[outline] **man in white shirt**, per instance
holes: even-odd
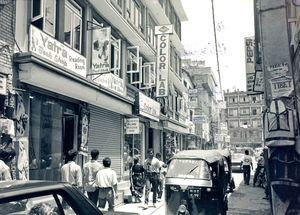
[[[110,168],[111,164],[111,160],[108,156],[103,159],[103,164],[104,168],[99,171],[98,172],[96,176],[96,183],[99,188],[99,205],[101,208],[105,208],[106,202],[107,201],[109,206],[108,211],[114,211],[114,197],[118,198],[117,189],[117,175],[115,171]]]
[[[84,165],[83,169],[84,177],[84,190],[86,191],[89,198],[93,203],[97,206],[99,191],[99,189],[96,184],[96,176],[99,170],[100,170],[103,168],[102,164],[98,162],[99,152],[97,149],[93,149],[91,152],[91,161],[90,161],[85,164]]]
[[[155,157],[159,160],[161,168],[160,167],[160,171],[158,179],[158,190],[157,188],[158,196],[158,202],[161,199],[163,191],[164,177],[165,179],[166,169],[167,165],[161,160],[161,153],[156,153]]]
[[[249,151],[247,150],[245,150],[245,154],[243,159],[242,162],[244,177],[244,184],[249,185],[250,179],[250,171],[251,173],[250,166],[253,170],[252,158],[249,154]]]
[[[145,161],[145,168],[144,166],[145,172],[146,189],[145,196],[145,204],[144,209],[146,209],[148,208],[149,196],[151,188],[151,184],[152,185],[153,193],[153,206],[156,207],[157,188],[158,186],[160,170],[161,166],[160,161],[156,158],[154,157],[154,153],[152,149],[149,149],[148,152],[148,157]]]
[[[76,157],[78,152],[72,149],[68,151],[68,155],[67,156],[68,162],[62,166],[61,171],[62,182],[67,182],[80,188],[82,187],[82,176],[81,167],[75,163]]]
[[[15,156],[16,154],[15,150],[11,148],[12,149],[6,150],[1,149],[0,152],[0,181],[10,181],[12,180],[9,166],[8,166],[9,164]]]

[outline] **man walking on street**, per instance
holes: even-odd
[[[158,181],[160,169],[161,167],[160,163],[158,159],[154,157],[154,153],[152,149],[149,149],[148,152],[148,157],[145,161],[145,178],[146,182],[145,203],[144,209],[146,209],[148,208],[149,196],[151,190],[151,186],[152,184],[153,196],[153,206],[156,207],[156,203],[157,191]]]
[[[156,153],[155,157],[159,160],[161,168],[160,169],[158,180],[158,190],[157,188],[158,196],[158,202],[161,199],[163,191],[163,184],[164,178],[166,171],[165,172],[166,165],[161,159],[161,155],[160,153]]]
[[[251,173],[250,167],[250,165],[253,170],[252,158],[249,154],[249,151],[247,150],[245,150],[245,154],[243,159],[242,162],[244,177],[244,184],[249,185],[250,177],[250,171]]]
[[[97,161],[99,156],[99,151],[95,149],[94,148],[91,152],[91,161],[90,161],[85,164],[84,165],[83,171],[84,175],[84,188],[87,193],[89,199],[97,206],[99,192],[99,188],[97,187],[95,179],[96,179],[97,172],[103,168],[102,164]]]
[[[72,149],[68,151],[67,158],[68,162],[62,166],[61,171],[62,182],[68,182],[71,184],[76,186],[80,189],[82,186],[82,174],[81,167],[75,163],[76,158],[77,154],[77,151]]]
[[[117,175],[115,171],[110,168],[111,164],[111,160],[108,156],[103,159],[103,164],[104,168],[99,171],[98,172],[96,176],[96,183],[99,188],[99,205],[101,208],[105,208],[106,202],[107,201],[109,206],[108,211],[113,212],[115,204],[114,203],[114,198],[118,198],[117,189]]]

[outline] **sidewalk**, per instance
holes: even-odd
[[[152,193],[151,191],[149,198],[149,200],[148,209],[144,209],[144,200],[142,197],[142,202],[140,203],[133,203],[123,204],[116,206],[115,211],[113,214],[117,215],[121,214],[119,215],[149,215],[153,214],[164,205],[164,202],[162,198],[161,201],[157,201],[156,203],[156,207],[153,207],[152,200]],[[110,214],[106,211],[108,210],[101,211],[105,214]]]

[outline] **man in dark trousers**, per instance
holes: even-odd
[[[98,163],[99,152],[97,149],[93,149],[91,152],[91,161],[90,161],[85,164],[84,165],[83,169],[84,177],[84,188],[90,200],[97,206],[99,192],[99,188],[97,187],[95,179],[98,172],[100,170],[104,167],[102,165],[99,161]]]
[[[249,151],[247,150],[245,150],[245,154],[243,159],[242,162],[244,177],[244,183],[245,185],[249,185],[250,179],[250,173],[251,171],[250,166],[253,170],[252,158],[249,154]]]

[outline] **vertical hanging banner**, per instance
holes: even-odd
[[[157,36],[157,43],[158,41],[157,50],[157,76],[156,93],[156,97],[164,97],[168,96],[168,78],[170,55],[170,48],[169,35],[173,33],[173,25],[166,25],[162,26],[155,26],[155,33]]]
[[[254,37],[246,37],[244,38],[245,46],[245,55],[246,73],[246,86],[247,94],[253,94],[255,78],[255,72],[254,53],[254,49],[255,45],[254,41]]]
[[[98,77],[98,75],[102,73],[106,73],[110,72],[110,57],[111,43],[110,39],[111,35],[111,28],[109,27],[105,27],[107,28],[94,29],[93,32],[92,54],[92,73],[95,73],[95,77],[94,75],[93,80]]]

